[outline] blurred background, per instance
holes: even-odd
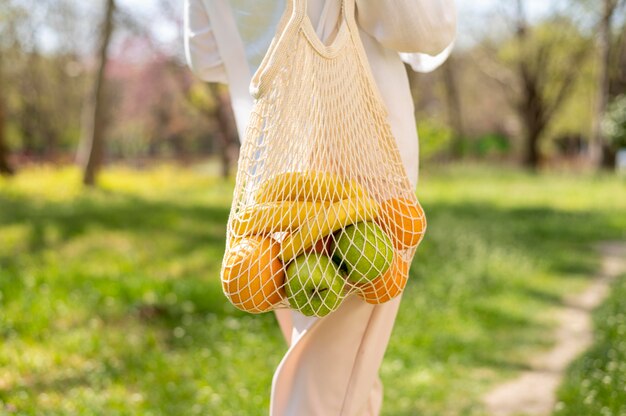
[[[0,414],[221,414],[266,414],[272,372],[286,349],[272,315],[250,316],[235,311],[221,294],[219,273],[239,145],[226,87],[206,84],[193,77],[184,62],[181,0],[104,0],[85,2],[66,0],[2,0],[0,14]],[[431,75],[409,72],[422,154],[419,196],[429,217],[429,233],[418,252],[381,375],[385,384],[385,415],[488,415],[483,398],[495,385],[528,369],[529,359],[555,343],[556,315],[569,295],[585,290],[597,274],[602,258],[597,243],[626,239],[626,135],[626,2],[622,0],[458,0],[460,28],[452,58]],[[557,392],[555,415],[626,415],[625,277],[620,277],[603,306],[594,312],[596,343],[569,367]]]

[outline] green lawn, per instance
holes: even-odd
[[[100,190],[81,192],[78,173],[72,169],[31,168],[10,181],[0,179],[0,414],[203,415],[266,415],[272,372],[286,348],[271,313],[255,317],[235,311],[222,296],[218,277],[232,185],[196,171],[163,167],[142,173],[118,168],[105,172]],[[606,239],[626,239],[626,182],[614,178],[565,175],[536,176],[509,170],[459,167],[422,174],[419,196],[427,212],[430,227],[413,266],[393,336],[381,373],[385,386],[385,415],[481,415],[478,398],[490,385],[523,369],[525,356],[551,344],[552,310],[559,305],[564,294],[583,289],[599,262],[592,243]]]
[[[594,345],[569,368],[568,375],[559,392],[560,401],[557,405],[556,416],[576,416],[583,415],[616,416],[626,415],[626,275],[615,283],[611,295],[606,303],[595,312],[594,319],[596,329]]]

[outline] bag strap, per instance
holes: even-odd
[[[250,86],[250,93],[254,98],[258,98],[263,94],[264,88],[279,70],[285,65],[286,51],[285,46],[295,39],[298,33],[302,29],[304,21],[308,19],[307,8],[307,0],[288,0],[286,9],[278,26],[277,31],[268,51],[262,61],[259,67],[252,78]],[[355,9],[355,0],[341,0],[340,27],[342,26],[344,19],[347,26],[347,31],[358,36],[358,29],[356,24]]]
[[[306,12],[306,4],[296,0],[288,0],[286,9],[280,21],[275,35],[272,41],[269,49],[251,80],[250,89],[250,93],[254,98],[258,98],[262,93],[263,87],[278,69],[282,60],[283,50],[283,45],[293,38],[299,29]]]
[[[359,31],[356,20],[356,0],[342,0],[342,7],[343,17],[348,24],[349,30],[353,35],[359,35]]]
[[[340,19],[345,19],[351,24],[351,28],[356,28],[355,5],[356,0],[340,0],[342,10],[340,15]],[[297,18],[299,19],[298,23],[301,24],[305,17],[307,17],[307,0],[292,0],[293,14],[297,14]],[[325,0],[328,1],[334,1],[332,0]]]

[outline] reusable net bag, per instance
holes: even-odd
[[[402,164],[396,143],[387,120],[387,113],[372,76],[355,20],[354,0],[343,0],[340,25],[330,45],[322,44],[306,13],[306,0],[291,0],[268,52],[252,81],[251,89],[255,102],[241,150],[232,206],[228,222],[226,249],[221,274],[224,293],[236,308],[253,313],[259,313],[282,307],[289,307],[309,316],[323,316],[337,309],[346,296],[355,293],[369,303],[383,303],[399,295],[407,282],[409,265],[425,230],[425,218]]]

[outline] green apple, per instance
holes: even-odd
[[[394,249],[390,238],[379,226],[372,222],[360,222],[349,226],[337,233],[332,249],[332,257],[347,273],[347,279],[351,282],[357,284],[367,283],[382,275],[388,270],[392,263],[394,255]]]
[[[286,268],[287,283],[285,289],[291,306],[307,316],[324,316],[337,309],[344,297],[343,289],[344,285],[344,279],[338,266],[327,256],[314,253],[299,255]]]

